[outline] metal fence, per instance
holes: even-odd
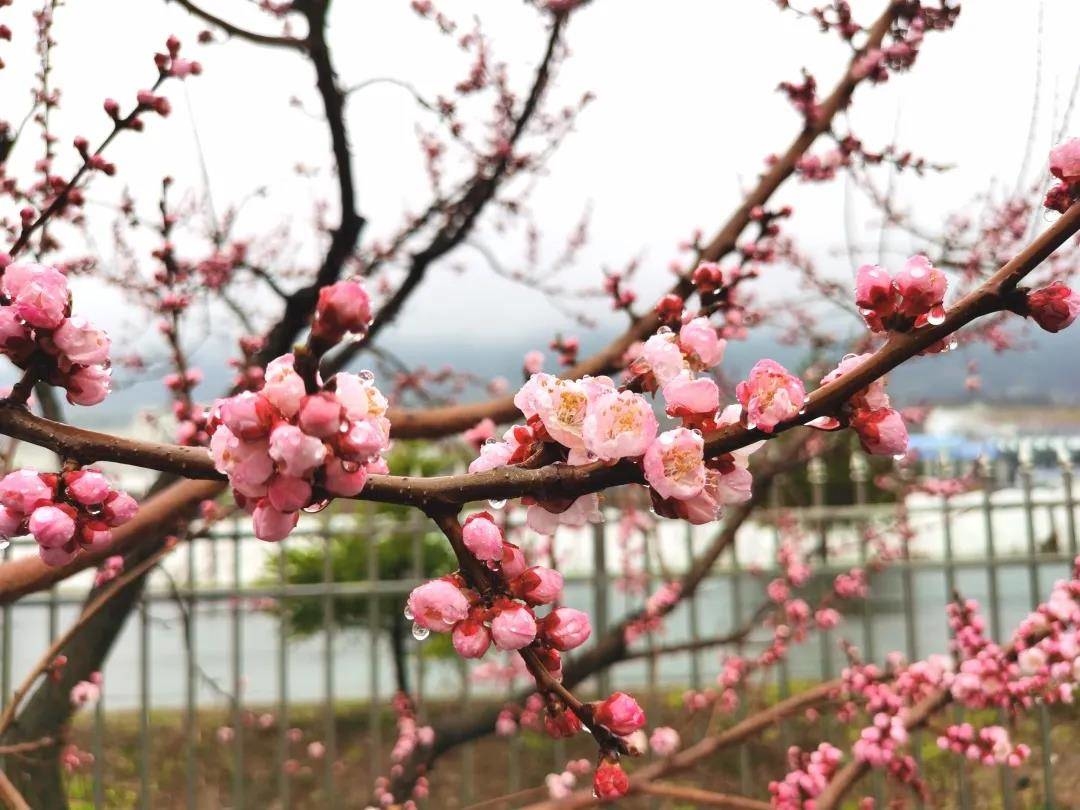
[[[423,580],[428,526],[420,515],[396,520],[365,505],[349,513],[328,511],[308,517],[283,544],[262,544],[249,535],[246,521],[232,522],[210,537],[189,542],[156,571],[105,667],[104,695],[82,724],[94,760],[83,777],[85,807],[214,807],[365,806],[369,781],[387,773],[393,734],[385,708],[396,687],[387,611],[400,610],[411,587]],[[1071,453],[1062,445],[1027,445],[976,460],[941,457],[902,472],[908,482],[966,474],[971,487],[963,493],[913,495],[905,511],[918,536],[888,568],[871,572],[870,598],[846,608],[845,623],[798,648],[768,676],[779,698],[838,673],[844,662],[839,639],[856,643],[865,659],[879,661],[893,649],[912,659],[948,649],[944,607],[955,591],[983,601],[993,637],[1000,639],[1068,570],[1078,551]],[[846,459],[840,479],[819,462],[800,475],[809,498],[792,506],[783,482],[774,487],[771,503],[744,527],[697,594],[669,617],[663,639],[649,635],[636,644],[643,649],[705,639],[740,628],[762,602],[780,538],[775,517],[790,514],[804,533],[816,570],[807,593],[822,594],[837,573],[868,562],[867,528],[889,526],[897,515],[897,504],[885,502],[863,455]],[[590,611],[597,629],[613,625],[664,579],[677,576],[717,529],[664,522],[628,545],[613,525],[597,525],[562,538],[554,552],[564,558],[567,603]],[[2,700],[47,645],[75,618],[85,591],[85,579],[2,608]],[[702,649],[660,656],[640,656],[594,678],[584,693],[637,687],[650,711],[663,705],[665,693],[709,686],[717,673],[716,650]],[[422,654],[429,642],[407,638],[404,669],[420,702],[462,709],[506,696],[506,683],[474,680],[475,664]],[[1024,804],[1017,801],[1017,775],[1001,774],[1001,807],[1038,806],[1075,806],[1054,766],[1051,715],[1037,711],[1038,737]],[[491,797],[481,763],[467,745],[456,769],[460,805]],[[130,741],[134,759],[125,796],[110,795],[110,747],[120,735]],[[316,581],[290,582],[285,564],[297,550],[325,550]],[[527,787],[523,744],[511,740],[502,791]],[[956,762],[953,800],[958,807],[987,806],[971,786],[968,766]],[[744,746],[738,755],[738,787],[748,796],[767,798]],[[410,547],[389,578],[378,540],[392,535]],[[342,578],[332,546],[349,543],[365,576]],[[298,751],[294,720],[326,749],[318,759]],[[304,638],[292,632],[297,615],[283,609],[301,604],[318,627]],[[648,587],[640,591],[619,587],[626,562],[638,568]],[[339,744],[345,724],[353,731],[363,719],[364,746]],[[4,549],[4,559],[34,550],[25,543]],[[556,745],[550,769],[561,770],[566,750]],[[764,640],[754,633],[741,644],[749,651]],[[829,490],[839,482],[846,492],[835,504]],[[299,772],[307,781],[300,797],[296,780]]]

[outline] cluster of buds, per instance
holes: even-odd
[[[268,363],[259,391],[248,391],[217,401],[211,411],[206,430],[211,435],[209,451],[217,470],[228,477],[238,504],[252,515],[255,535],[270,542],[284,539],[298,523],[300,510],[319,511],[334,497],[354,497],[363,489],[368,474],[388,471],[382,455],[389,447],[390,424],[386,418],[387,400],[375,386],[372,372],[339,373],[323,384],[313,366],[306,378],[297,370],[297,357],[288,353]],[[303,356],[309,362],[347,334],[365,332],[370,322],[370,304],[360,283],[346,281],[321,289],[310,340]]]
[[[821,743],[815,751],[806,753],[793,745],[788,751],[789,771],[782,781],[771,781],[768,788],[772,798],[771,805],[776,810],[802,810],[813,805],[813,800],[823,792],[838,769],[842,758],[842,751],[828,743]]]
[[[5,262],[6,254],[0,254],[0,269],[3,273],[0,285],[0,351],[22,370],[33,366],[40,379],[64,388],[71,404],[88,406],[100,403],[108,393],[110,384],[109,339],[105,333],[82,318],[71,316],[71,297],[66,276],[57,267],[27,262]]]
[[[130,495],[112,487],[104,475],[93,469],[74,470],[58,474],[39,473],[31,469],[19,469],[0,479],[0,538],[7,539],[28,534],[33,535],[38,544],[40,557],[46,564],[54,566],[65,565],[75,557],[81,548],[99,548],[111,541],[111,529],[123,524],[132,518],[137,510],[137,503]]]
[[[928,324],[941,324],[945,317],[943,302],[947,287],[947,279],[942,271],[932,265],[926,256],[917,255],[908,259],[901,270],[895,275],[876,265],[864,265],[857,270],[855,290],[856,303],[869,328],[875,332],[893,331],[902,332]]]
[[[1047,192],[1044,202],[1045,207],[1062,213],[1080,198],[1080,138],[1073,138],[1055,147],[1050,153],[1049,164],[1050,172],[1059,182]]]
[[[591,627],[587,614],[571,608],[559,607],[537,619],[535,608],[556,602],[562,594],[563,577],[555,570],[542,566],[528,567],[521,549],[506,541],[489,513],[481,512],[469,516],[461,529],[465,548],[504,584],[503,592],[481,593],[467,586],[459,574],[427,582],[412,591],[405,614],[415,623],[414,635],[422,639],[430,632],[451,633],[454,649],[465,658],[481,658],[493,643],[498,650],[510,651],[532,646],[537,649],[549,670],[557,678],[561,672],[561,653],[578,647],[589,638]]]
[[[1030,747],[1024,744],[1013,745],[1007,729],[1001,726],[990,726],[982,728],[977,731],[968,723],[950,725],[943,735],[938,737],[937,744],[943,750],[951,751],[973,761],[986,765],[1004,765],[1015,768],[1020,766],[1030,755]]]
[[[167,53],[156,53],[154,59],[161,76],[169,76],[182,79],[190,75],[201,75],[203,66],[198,62],[180,57],[181,43],[177,37],[173,35],[168,37],[166,44]]]
[[[841,408],[841,419],[833,417],[823,417],[811,422],[811,426],[825,430],[832,430],[840,427],[845,423],[856,432],[865,451],[871,454],[901,456],[906,453],[908,444],[908,431],[902,415],[892,407],[885,386],[885,378],[878,378],[867,387],[850,397]],[[870,358],[869,354],[859,355],[847,355],[836,368],[822,378],[821,384],[826,385],[852,372]]]

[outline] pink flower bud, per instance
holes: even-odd
[[[1080,138],[1073,138],[1055,147],[1050,153],[1049,162],[1050,173],[1062,181],[1069,184],[1080,182]]]
[[[514,579],[526,570],[527,564],[523,553],[516,545],[504,542],[502,548],[502,557],[500,561],[501,569],[505,577],[509,580]]]
[[[93,326],[82,317],[75,317],[64,320],[53,334],[53,342],[72,364],[88,365],[105,363],[109,357],[110,341],[105,332]]]
[[[615,692],[610,697],[595,705],[594,716],[597,722],[603,725],[615,734],[622,736],[628,735],[643,727],[646,721],[645,714],[635,699],[624,692]]]
[[[285,513],[279,511],[272,506],[267,498],[259,502],[252,515],[254,533],[260,540],[275,542],[282,540],[288,536],[299,520],[299,512]]]
[[[107,525],[114,527],[122,525],[134,517],[138,510],[138,503],[134,498],[125,492],[115,490],[105,501],[102,516]]]
[[[906,452],[908,444],[908,432],[902,416],[897,410],[885,408],[872,411],[858,411],[851,417],[851,427],[856,431],[864,448],[868,453],[882,455],[899,455]]]
[[[654,729],[649,739],[649,744],[653,751],[660,756],[669,756],[679,749],[680,743],[680,737],[677,731],[670,727],[662,726]]]
[[[278,475],[273,478],[267,489],[267,496],[273,508],[283,513],[294,512],[306,506],[311,501],[312,487],[307,481],[301,478],[285,475]]]
[[[250,392],[244,392],[219,401],[217,407],[222,423],[236,436],[244,440],[252,440],[264,437],[268,434],[273,421],[273,410],[271,404],[261,395]]]
[[[466,547],[477,559],[484,561],[499,561],[503,555],[503,535],[488,513],[482,512],[469,516],[462,528],[463,540]]]
[[[0,539],[7,540],[26,533],[23,524],[24,519],[23,515],[0,505]]]
[[[297,427],[291,424],[283,423],[274,428],[270,435],[268,451],[271,458],[278,463],[280,469],[287,475],[297,477],[304,477],[324,462],[326,455],[326,450],[321,440],[305,434]]]
[[[591,625],[588,615],[579,610],[566,607],[561,607],[554,610],[539,622],[540,633],[544,640],[554,649],[562,651],[568,651],[576,648],[585,642],[591,635]]]
[[[1055,333],[1067,328],[1075,319],[1080,311],[1080,294],[1073,291],[1067,286],[1058,282],[1046,286],[1027,295],[1028,314],[1043,330]],[[1080,145],[1080,139],[1075,139],[1074,142]]]
[[[469,601],[463,592],[453,584],[443,579],[436,579],[419,586],[412,591],[408,599],[408,610],[412,615],[415,622],[420,626],[436,632],[450,632],[455,624],[467,618],[469,606]]]
[[[947,286],[947,280],[943,272],[933,266],[925,255],[917,255],[908,259],[895,279],[896,288],[902,299],[898,310],[903,314],[915,318],[926,315],[932,310],[942,305]]]
[[[30,514],[38,506],[52,501],[53,495],[53,488],[47,484],[36,471],[29,469],[20,469],[10,473],[0,480],[0,504],[12,511],[24,515]]]
[[[350,463],[351,472],[339,459],[331,457],[326,461],[324,469],[326,473],[324,485],[326,490],[331,494],[345,497],[354,497],[362,490],[367,480],[368,472],[364,467]]]
[[[703,369],[713,367],[722,361],[727,342],[720,339],[715,329],[706,317],[699,317],[691,320],[680,328],[678,339],[679,345],[683,352],[697,368]]]
[[[755,364],[746,380],[737,385],[736,394],[745,411],[748,427],[756,427],[767,433],[773,432],[779,423],[796,417],[803,407],[806,397],[804,385],[800,379],[786,370],[782,365],[770,359],[762,359]]]
[[[594,775],[593,783],[594,795],[602,801],[616,800],[626,795],[629,790],[629,779],[619,763],[604,759],[599,765]]]
[[[454,625],[452,633],[452,643],[458,654],[465,658],[480,658],[485,654],[491,643],[491,635],[488,629],[481,622],[474,619],[467,619]]]
[[[299,412],[299,426],[304,433],[323,439],[327,439],[338,434],[342,423],[343,409],[340,403],[334,395],[327,392],[323,392],[318,394],[304,397]]]
[[[717,385],[712,379],[705,377],[694,379],[690,372],[684,371],[669,381],[663,388],[663,395],[666,402],[666,410],[669,415],[681,417],[696,415],[711,415],[716,413],[719,407],[719,390]]]
[[[346,280],[324,287],[320,290],[316,310],[316,317],[313,327],[313,333],[333,339],[339,339],[346,332],[359,333],[366,331],[371,319],[370,300],[362,284],[356,281]]]
[[[509,588],[513,595],[533,605],[542,605],[551,603],[558,599],[562,591],[564,579],[558,571],[542,566],[534,566],[525,571],[511,582]]]
[[[346,459],[364,463],[376,456],[387,446],[386,437],[378,424],[368,419],[361,419],[353,422],[347,434],[340,436],[336,444],[339,455]]]
[[[0,287],[13,305],[19,317],[32,326],[49,329],[56,328],[64,320],[70,297],[66,277],[54,267],[28,262],[14,262],[5,269]]]
[[[101,365],[80,366],[65,380],[66,398],[72,405],[89,406],[98,404],[105,399],[111,389],[111,370]]]
[[[28,524],[30,532],[41,546],[48,548],[63,546],[73,538],[75,531],[75,523],[73,519],[66,511],[56,506],[47,505],[39,507],[33,511]]]
[[[491,630],[495,646],[501,650],[508,651],[520,649],[528,645],[535,639],[537,630],[536,622],[531,610],[518,604],[512,604],[500,610],[492,621]]]
[[[30,330],[18,316],[13,307],[0,307],[0,350],[9,357],[17,362],[25,361],[36,347]]]
[[[270,362],[266,368],[264,385],[260,393],[286,418],[290,418],[296,414],[306,393],[303,380],[295,371],[293,366],[294,360],[293,355],[286,354]]]
[[[65,474],[64,479],[67,495],[74,500],[83,505],[94,505],[103,503],[111,491],[108,481],[104,475],[94,470],[80,470]]]

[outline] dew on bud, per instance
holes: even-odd
[[[415,618],[413,612],[407,604],[403,611],[403,614],[406,619],[407,620],[411,621]]]
[[[485,445],[492,445],[498,443],[500,440],[493,436],[492,436],[485,439],[484,442]]]
[[[673,333],[673,329],[665,325],[660,327],[656,330],[656,334],[663,335],[668,335]]]
[[[365,369],[358,372],[357,375],[362,385],[367,386],[373,385],[376,377],[372,371]]]
[[[901,461],[905,460],[907,456],[906,453],[901,453],[894,455],[893,458],[896,461]]]
[[[424,641],[430,634],[430,630],[417,623],[414,623],[412,629],[412,636],[418,641]]]
[[[302,511],[313,514],[323,511],[330,503],[329,498],[324,500],[320,500],[302,508]]]
[[[934,326],[940,325],[944,322],[946,318],[944,309],[941,307],[935,307],[927,314],[927,323]]]
[[[500,510],[504,508],[506,504],[506,499],[491,499],[487,502],[491,508],[496,510]]]

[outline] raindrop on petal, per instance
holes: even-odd
[[[430,630],[417,623],[414,623],[412,629],[412,636],[418,641],[424,641],[430,634]]]
[[[410,607],[407,604],[403,611],[403,614],[406,619],[410,621],[414,619],[414,614]]]
[[[488,502],[490,507],[496,510],[500,510],[504,508],[506,504],[506,499],[490,499]]]
[[[330,503],[329,498],[324,500],[321,500],[304,507],[302,511],[313,514],[320,512],[326,508]]]

